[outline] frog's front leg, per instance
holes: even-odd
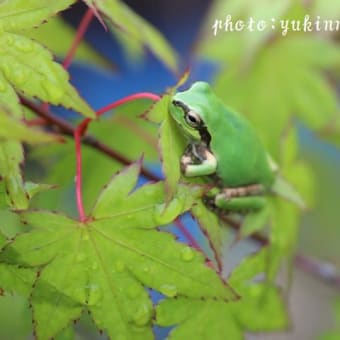
[[[225,211],[238,212],[244,212],[254,210],[258,210],[264,207],[266,203],[266,199],[263,195],[265,190],[261,184],[254,184],[245,186],[233,188],[226,188],[222,189],[219,193],[215,195],[213,204],[216,207]]]
[[[203,143],[192,143],[194,144],[189,144],[184,154],[181,158],[181,170],[183,174],[187,177],[192,177],[208,175],[215,173],[217,166],[217,162],[216,158],[206,145]]]

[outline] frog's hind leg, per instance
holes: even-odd
[[[225,188],[215,197],[214,204],[217,208],[225,211],[236,212],[246,212],[260,209],[264,207],[266,203],[266,198],[262,195],[265,190],[261,184],[255,184],[246,186],[233,188]]]

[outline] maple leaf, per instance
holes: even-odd
[[[68,7],[74,1],[66,0],[55,3],[44,0],[25,1],[21,0],[0,3],[0,25],[1,29],[0,40],[0,50],[2,51],[0,61],[0,101],[4,103],[10,102],[12,106],[17,106],[16,112],[20,111],[17,96],[13,94],[13,88],[16,92],[23,93],[30,97],[36,97],[44,101],[57,105],[62,105],[90,117],[95,117],[95,113],[79,95],[76,90],[69,82],[69,78],[68,74],[61,65],[55,62],[51,53],[40,44],[33,40],[25,36],[23,30],[31,28],[40,24],[54,14]]]
[[[148,339],[153,337],[151,329],[151,320],[153,316],[153,307],[145,287],[150,287],[169,297],[179,296],[212,298],[226,300],[235,298],[235,293],[215,272],[204,264],[204,256],[187,245],[176,242],[171,234],[158,231],[156,227],[172,222],[177,216],[190,208],[195,198],[187,187],[180,186],[177,197],[165,205],[164,182],[148,184],[133,191],[140,169],[140,163],[135,163],[113,178],[100,195],[88,220],[83,223],[62,215],[46,211],[29,211],[21,213],[22,219],[33,227],[32,231],[19,235],[2,250],[1,261],[8,264],[20,264],[26,267],[40,267],[39,275],[32,289],[31,300],[35,330],[38,338],[46,339],[54,336],[72,320],[79,318],[84,308],[89,310],[98,328],[105,330],[111,338]]]
[[[244,331],[251,331],[255,332],[267,330],[265,331],[286,327],[288,322],[286,310],[279,292],[276,288],[268,284],[262,283],[252,283],[251,280],[255,276],[264,272],[268,254],[266,249],[255,255],[244,259],[231,276],[230,281],[237,289],[240,293],[240,299],[226,303],[225,301],[201,300],[191,298],[167,299],[163,300],[157,307],[157,314],[156,323],[162,326],[169,326],[178,325],[170,333],[169,339],[177,340],[193,338],[197,340],[210,339],[218,340],[231,339],[235,340],[244,338]]]
[[[162,169],[165,176],[165,180],[167,196],[167,202],[175,195],[179,181],[181,177],[180,163],[179,161],[184,152],[186,140],[169,113],[169,106],[171,103],[171,99],[177,89],[186,82],[189,76],[189,72],[185,72],[174,87],[169,88],[166,94],[162,96],[162,98],[152,106],[150,110],[143,115],[144,118],[156,123],[160,123],[159,136],[159,147],[162,164]]]

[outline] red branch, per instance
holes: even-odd
[[[90,8],[88,8],[79,25],[74,39],[70,48],[62,64],[65,69],[67,69],[70,65],[73,59],[77,49],[91,22],[94,16],[93,10]]]
[[[191,234],[180,219],[176,219],[174,222],[174,223],[178,229],[184,236],[187,240],[188,244],[194,248],[204,253],[201,246],[200,245]]]
[[[81,130],[77,128],[74,133],[75,148],[76,154],[76,197],[77,207],[79,215],[80,222],[84,222],[86,218],[83,204],[82,195],[82,163],[81,142]]]
[[[73,132],[75,144],[76,158],[76,199],[79,218],[82,222],[86,220],[85,209],[84,211],[82,192],[82,164],[81,143],[81,139],[93,119],[87,118],[82,121]],[[88,8],[79,25],[74,39],[70,48],[62,64],[65,69],[69,68],[77,49],[91,22],[95,14],[92,8]],[[151,93],[139,93],[128,96],[110,104],[100,109],[95,114],[99,116],[114,108],[130,101],[142,98],[147,98],[156,101],[160,99],[158,95]],[[48,107],[44,107],[42,108],[48,109]]]
[[[74,136],[76,155],[76,199],[79,216],[80,221],[84,222],[86,219],[83,202],[82,191],[82,166],[81,143],[81,138],[85,133],[89,125],[93,120],[89,118],[86,118],[81,122],[73,132]],[[114,102],[100,109],[96,113],[97,117],[112,109],[129,102],[138,99],[150,99],[156,101],[160,99],[160,96],[152,93],[147,92],[143,92],[130,95]]]

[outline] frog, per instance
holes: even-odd
[[[266,196],[271,190],[275,177],[276,169],[254,128],[244,116],[226,106],[222,100],[216,96],[208,82],[197,81],[189,89],[175,93],[169,106],[169,113],[185,138],[187,144],[184,152],[180,159],[180,168],[184,177],[191,178],[200,178],[211,185],[211,189],[204,194],[203,201],[212,209],[227,212],[234,212],[238,213],[261,210],[266,204]]]

